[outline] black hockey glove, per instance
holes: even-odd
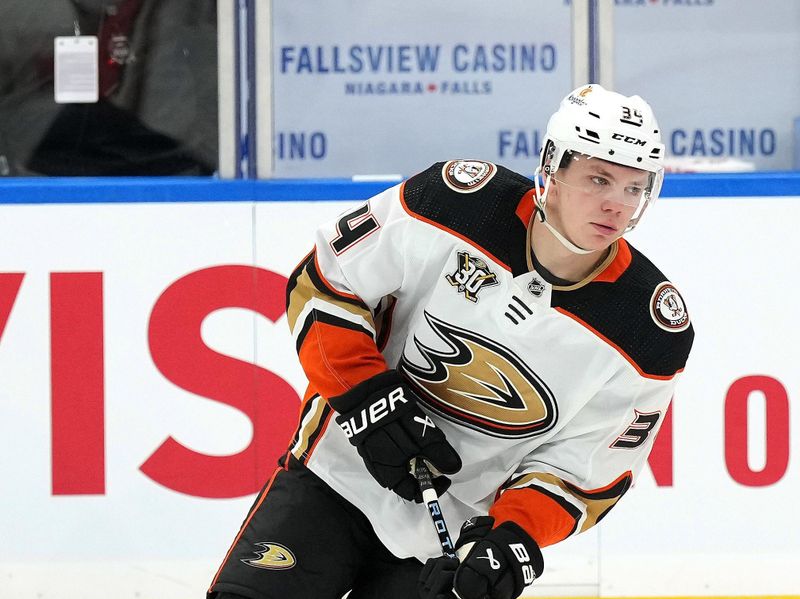
[[[489,516],[473,517],[463,525],[456,549],[461,561],[460,565],[451,558],[444,557],[429,559],[422,570],[418,583],[418,592],[420,599],[449,599],[456,597],[463,599],[515,599],[521,594],[525,587],[533,582],[543,572],[543,559],[538,545],[521,527],[511,522],[505,522],[493,530],[494,519]],[[451,588],[453,593],[447,594]]]
[[[406,500],[421,502],[421,493],[415,478],[409,471],[409,463],[412,458],[422,457],[438,472],[452,474],[461,469],[461,460],[442,432],[418,406],[416,397],[397,371],[391,370],[371,377],[340,396],[329,399],[329,403],[339,414],[336,420],[360,455],[370,473],[380,485],[393,491]],[[436,476],[433,483],[437,493],[442,494],[449,486],[450,480],[443,476]]]
[[[453,581],[455,573],[459,565],[459,559],[445,556],[435,558],[431,558],[427,560],[419,576],[417,585],[418,593],[418,599],[452,599]]]

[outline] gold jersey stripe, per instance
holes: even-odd
[[[583,524],[578,532],[584,532],[596,524],[599,518],[618,502],[621,496],[599,499],[591,499],[576,494],[566,485],[562,479],[554,475],[546,473],[532,473],[523,476],[508,488],[523,488],[532,484],[536,481],[539,481],[559,488],[572,498],[574,503],[585,507],[586,517]]]
[[[290,330],[294,331],[295,325],[299,316],[308,302],[315,298],[321,299],[327,303],[338,307],[348,312],[365,319],[374,331],[375,327],[371,311],[337,298],[316,287],[308,273],[307,267],[297,279],[296,285],[290,294],[287,314]]]
[[[318,430],[320,428],[325,406],[325,401],[320,395],[312,400],[313,404],[311,409],[301,425],[298,436],[300,440],[293,446],[291,451],[295,458],[303,462],[308,457],[307,453],[311,445],[310,440]]]

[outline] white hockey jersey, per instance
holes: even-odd
[[[605,261],[585,280],[565,286],[534,267],[529,236],[535,207],[532,181],[503,167],[480,161],[452,161],[435,165],[320,228],[315,247],[292,274],[287,291],[287,314],[301,361],[310,383],[289,452],[367,515],[381,541],[397,556],[424,559],[442,554],[424,506],[406,501],[375,483],[335,420],[325,397],[334,397],[387,368],[398,368],[421,398],[420,404],[445,434],[464,462],[440,502],[450,530],[456,533],[466,518],[489,513],[500,521],[515,520],[543,547],[594,526],[626,492],[646,460],[690,351],[694,334],[683,300],[673,285],[643,255],[620,238]]]

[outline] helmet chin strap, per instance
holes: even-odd
[[[580,247],[570,241],[561,233],[547,221],[545,209],[546,200],[552,179],[549,175],[545,178],[544,191],[541,191],[539,183],[541,171],[541,167],[537,167],[534,173],[534,179],[537,214],[541,222],[566,249],[576,254],[585,255],[600,251],[598,250],[588,250]]]

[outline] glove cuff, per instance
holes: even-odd
[[[372,395],[386,388],[403,385],[405,381],[397,370],[388,370],[373,376],[358,384],[339,396],[328,398],[328,402],[334,410],[340,414],[347,413],[358,407]]]
[[[518,565],[514,570],[521,576],[521,581],[525,587],[532,583],[534,578],[538,578],[542,575],[544,568],[543,556],[537,543],[521,526],[511,521],[505,521],[498,526],[491,532],[493,539],[499,540],[510,562]],[[527,565],[532,569],[533,577],[531,579]]]

